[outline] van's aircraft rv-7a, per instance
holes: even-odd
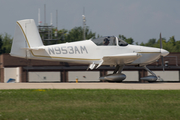
[[[142,46],[128,44],[124,41],[116,37],[112,36],[103,37],[95,39],[86,40],[74,42],[60,44],[50,45],[44,46],[35,23],[33,19],[26,19],[24,20],[17,21],[15,32],[14,36],[10,55],[12,56],[31,59],[47,60],[56,61],[69,62],[85,64],[89,65],[88,69],[96,69],[102,65],[115,65],[116,67],[113,73],[99,78],[101,79],[99,80],[114,81],[119,82],[123,81],[126,77],[126,75],[122,73],[123,67],[127,65],[143,66],[146,70],[152,74],[152,75],[141,78],[143,80],[151,81],[155,81],[159,78],[155,74],[146,67],[146,65],[151,63],[155,61],[161,57],[163,62],[163,57],[168,55],[170,53],[162,48],[162,41],[161,44],[161,48],[146,47]],[[160,39],[161,41],[161,34]]]

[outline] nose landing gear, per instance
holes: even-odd
[[[141,78],[141,80],[144,80],[150,82],[154,82],[159,78],[155,75],[157,74],[155,74],[151,71],[145,66],[143,66],[148,72],[152,74],[153,75],[151,75]]]

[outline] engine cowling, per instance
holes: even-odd
[[[101,79],[99,80],[106,81],[119,82],[124,81],[122,80],[126,79],[126,75],[121,73],[120,74],[116,73],[118,74],[110,74],[99,78]]]

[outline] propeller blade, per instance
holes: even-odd
[[[164,59],[162,55],[161,58],[161,59],[163,70],[164,72]]]
[[[161,32],[160,34],[160,46],[161,50],[163,47],[162,43]]]
[[[161,33],[160,34],[160,48],[162,51],[163,46],[162,42]],[[161,58],[161,59],[163,70],[164,72],[164,59],[162,55]]]

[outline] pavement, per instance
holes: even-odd
[[[138,90],[180,90],[180,83],[0,83],[0,90],[7,89],[121,89]]]

